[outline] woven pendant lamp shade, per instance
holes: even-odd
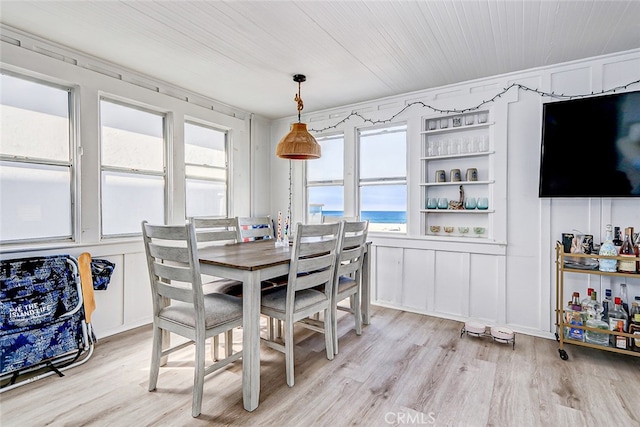
[[[314,138],[307,130],[307,125],[304,123],[292,123],[290,132],[281,139],[278,144],[276,150],[276,155],[281,158],[297,160],[316,159],[321,157],[321,147]]]

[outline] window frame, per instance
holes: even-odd
[[[171,156],[169,156],[171,128],[172,121],[169,113],[142,105],[134,100],[124,100],[117,96],[111,96],[107,94],[101,94],[98,99],[99,103],[98,110],[98,129],[97,129],[99,141],[98,149],[99,155],[99,230],[100,240],[109,240],[136,237],[141,235],[142,231],[131,233],[104,234],[103,223],[103,197],[104,189],[102,184],[104,172],[113,172],[121,174],[129,174],[133,175],[159,177],[163,178],[164,183],[163,188],[163,213],[164,223],[166,224],[169,217],[169,207],[171,203],[170,186],[170,177],[168,172],[170,168],[169,162],[173,162]],[[106,102],[152,114],[162,117],[163,148],[162,146],[163,164],[162,171],[143,170],[131,168],[112,166],[104,166],[102,159],[102,154],[103,144],[102,137],[103,131],[101,102]]]
[[[69,84],[63,84],[1,68],[0,74],[27,81],[33,83],[58,89],[67,92],[68,138],[69,157],[67,161],[55,160],[41,158],[0,154],[0,161],[20,165],[41,165],[57,167],[66,167],[69,172],[69,208],[70,216],[69,220],[70,234],[63,236],[53,236],[7,240],[0,242],[3,245],[52,243],[67,242],[76,242],[78,237],[79,223],[79,216],[77,211],[79,206],[77,202],[80,184],[79,176],[80,176],[78,157],[78,133],[79,129],[78,112],[78,95],[77,86]]]
[[[185,219],[190,216],[187,211],[187,181],[190,177],[187,172],[187,166],[192,166],[203,167],[214,170],[224,170],[225,174],[225,180],[221,181],[217,179],[195,178],[191,177],[191,179],[197,179],[202,181],[215,182],[224,182],[226,187],[225,196],[226,217],[229,217],[231,211],[230,202],[231,185],[230,180],[231,176],[230,167],[230,130],[222,128],[213,124],[204,122],[191,118],[184,117],[183,126],[183,135],[185,134],[184,127],[188,124],[202,127],[207,129],[224,133],[224,144],[225,164],[224,168],[218,166],[202,164],[187,163],[186,158],[186,148],[187,142],[185,137],[183,141],[185,155],[184,168],[184,181],[183,185],[184,191],[184,205]]]
[[[362,219],[362,202],[361,191],[363,187],[371,186],[392,185],[404,185],[407,191],[406,196],[407,204],[405,207],[406,223],[405,221],[406,231],[400,233],[389,231],[376,231],[376,232],[392,234],[392,235],[401,234],[406,235],[409,231],[408,226],[409,220],[408,216],[409,190],[408,178],[409,172],[409,154],[408,123],[404,122],[395,122],[385,124],[367,127],[359,127],[355,129],[355,141],[356,149],[355,164],[356,176],[355,197],[358,217]],[[405,132],[405,173],[404,177],[397,176],[393,177],[373,178],[361,178],[361,138],[363,132],[370,132],[366,136],[389,133]],[[391,128],[398,128],[395,130],[387,130]]]
[[[305,162],[304,175],[304,191],[305,195],[304,202],[304,214],[305,222],[309,222],[309,188],[318,187],[343,186],[343,214],[345,209],[344,202],[346,194],[344,174],[345,169],[346,145],[345,135],[342,131],[338,133],[325,134],[316,137],[316,141],[326,141],[334,139],[342,139],[342,152],[343,170],[342,179],[338,180],[319,180],[311,181],[308,179],[307,166],[308,168],[307,162]]]

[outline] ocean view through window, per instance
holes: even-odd
[[[306,206],[306,223],[318,223],[322,222],[322,216],[326,216],[326,211],[343,211],[345,207],[344,180],[344,134],[338,134],[316,138],[322,149],[322,158],[306,162]]]
[[[406,125],[397,125],[360,130],[358,134],[359,176],[359,218],[370,221],[369,230],[375,232],[385,232],[406,233],[407,188],[406,179],[407,170],[406,145]]]

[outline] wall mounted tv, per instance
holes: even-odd
[[[640,91],[635,91],[610,95],[547,103],[543,105],[542,141],[540,170],[539,197],[640,197]]]

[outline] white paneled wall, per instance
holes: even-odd
[[[538,183],[543,103],[551,101],[534,92],[512,89],[508,94],[487,105],[493,120],[492,136],[496,152],[494,168],[496,183],[494,193],[496,212],[492,225],[498,244],[487,245],[428,240],[421,237],[419,216],[420,192],[415,190],[420,181],[419,138],[421,117],[435,115],[430,109],[413,106],[396,118],[408,125],[409,172],[408,233],[405,237],[369,233],[373,244],[373,303],[426,314],[461,320],[476,319],[489,324],[507,324],[516,331],[553,338],[555,300],[554,243],[561,238],[561,233],[577,229],[593,235],[595,241],[602,241],[605,224],[640,227],[640,198],[571,198],[539,199]],[[313,128],[321,128],[335,124],[353,110],[372,120],[385,120],[409,103],[419,100],[439,108],[465,108],[474,106],[514,83],[549,92],[569,94],[589,94],[632,82],[640,78],[640,50],[593,58],[407,94],[311,114],[304,119]],[[611,288],[615,296],[619,291],[619,280],[583,276],[566,279],[566,302],[574,289],[585,296],[587,287],[595,287],[603,296],[605,289]],[[294,161],[294,175],[298,183],[294,186],[294,210],[300,218],[304,210],[303,199],[304,166]],[[345,132],[345,151],[355,153],[353,136],[358,128],[367,126],[359,119],[353,118],[337,128]],[[272,128],[272,149],[287,129],[289,121],[275,122]],[[592,179],[597,179],[598,165],[575,165],[569,157],[566,167],[581,168]],[[628,279],[629,297],[640,295],[640,279]],[[282,204],[286,195],[273,192],[272,211]],[[283,186],[282,178],[272,175],[273,189]],[[281,160],[272,158],[272,167],[280,164]],[[640,90],[637,84],[627,90]]]

